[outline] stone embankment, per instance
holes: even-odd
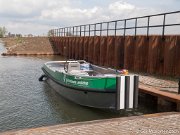
[[[1,55],[53,55],[58,54],[51,44],[48,37],[22,37],[18,38],[3,38],[1,39],[4,43],[7,50],[7,52],[5,52]]]
[[[0,134],[1,135],[153,135],[163,135],[169,135],[167,134],[175,135],[179,135],[180,133],[180,114],[178,113],[160,113],[158,114],[153,114],[138,116],[127,117],[121,118],[117,118],[102,120],[98,120],[85,122],[81,122],[66,124],[64,124],[53,126],[36,128],[20,130],[18,131],[12,131],[1,133]]]

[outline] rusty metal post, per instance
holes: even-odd
[[[115,38],[117,34],[117,21],[115,21]]]
[[[76,26],[76,36],[78,36],[78,26]]]
[[[178,94],[180,94],[180,79],[179,77],[178,88]]]
[[[150,20],[150,16],[148,16],[148,20],[147,29],[147,39],[149,39],[149,28]]]
[[[135,20],[135,38],[136,40],[137,30],[137,17]]]
[[[84,38],[86,34],[86,25],[84,25]]]
[[[107,22],[107,37],[109,34],[109,22]]]
[[[100,23],[100,36],[102,36],[102,23]]]
[[[162,38],[164,41],[165,30],[165,26],[166,14],[164,14],[163,23]]]
[[[126,31],[126,22],[127,22],[125,18],[124,23],[124,37],[125,39]]]
[[[65,36],[65,27],[64,29],[64,38]]]
[[[73,27],[73,37],[74,35],[74,25]]]
[[[91,25],[89,23],[89,35],[90,37],[90,33],[91,27],[90,29]]]
[[[96,36],[96,24],[94,24],[94,36]]]

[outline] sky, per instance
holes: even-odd
[[[4,26],[7,28],[8,32],[21,34],[24,35],[30,34],[37,35],[47,35],[48,30],[61,27],[71,26],[98,22],[115,20],[120,19],[125,19],[131,17],[135,17],[154,14],[180,10],[180,0],[0,0],[0,27]]]

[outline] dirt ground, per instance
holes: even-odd
[[[28,55],[47,54],[55,54],[56,49],[54,51],[49,41],[48,37],[18,37],[20,38],[16,37],[14,38],[4,38],[0,39],[5,43],[5,46],[7,50],[8,51],[2,54],[7,55]]]

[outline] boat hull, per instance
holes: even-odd
[[[49,64],[45,64],[42,68],[43,71],[48,78],[47,81],[50,86],[62,96],[67,99],[77,104],[90,107],[106,109],[113,109],[115,108],[116,100],[116,88],[115,90],[116,84],[116,78],[114,77],[91,76],[85,76],[79,75],[79,73],[76,75],[70,74],[63,72],[65,70],[57,66],[61,64],[47,63]]]
[[[57,92],[62,96],[67,99],[75,103],[80,105],[85,106],[96,108],[107,109],[114,109],[115,107],[115,94],[114,92],[108,93],[110,92],[98,92],[92,91],[94,92],[84,90],[80,90],[67,87],[60,84],[56,82],[50,78],[49,78],[46,80],[49,85]]]

